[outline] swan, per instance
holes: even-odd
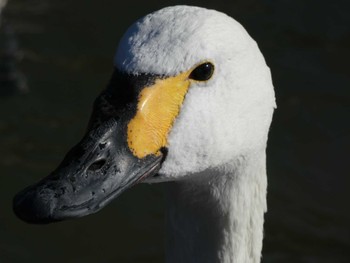
[[[256,43],[239,23],[224,13],[199,7],[185,6],[174,6],[161,9],[138,20],[126,31],[119,44],[114,60],[115,70],[107,87],[96,100],[86,135],[66,156],[57,169],[47,177],[17,194],[14,199],[14,211],[19,218],[30,223],[48,223],[95,213],[128,188],[140,182],[151,183],[166,182],[166,262],[175,263],[211,262],[238,263],[260,262],[262,246],[264,213],[266,209],[266,147],[269,128],[276,105],[270,71]]]

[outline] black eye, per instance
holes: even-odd
[[[191,79],[199,81],[205,81],[209,80],[212,76],[214,71],[214,66],[213,64],[209,62],[206,62],[196,67],[191,73],[189,77]]]

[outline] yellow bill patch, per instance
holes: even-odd
[[[178,115],[184,99],[190,85],[190,80],[188,79],[189,71],[176,76],[165,79],[160,79],[156,80],[155,84],[145,88],[141,91],[138,100],[136,116],[128,123],[127,134],[128,146],[136,157],[142,158],[150,154],[158,155],[161,148],[167,145],[167,137],[175,119]]]

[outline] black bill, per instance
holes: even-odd
[[[80,143],[71,149],[57,169],[51,174],[34,185],[23,190],[15,196],[13,206],[15,214],[21,219],[29,223],[48,223],[65,219],[84,216],[98,211],[128,188],[148,177],[156,174],[160,168],[164,154],[157,155],[149,155],[141,159],[135,157],[127,146],[126,131],[126,126],[132,115],[134,102],[137,92],[137,88],[131,89],[129,82],[117,75],[111,80],[112,85],[116,77],[124,84],[128,86],[129,93],[123,92],[116,92],[114,87],[110,87],[95,101],[95,108],[88,131]],[[143,75],[142,85],[145,85],[145,79]]]

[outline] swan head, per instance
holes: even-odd
[[[198,7],[175,6],[165,8],[141,18],[129,28],[121,40],[114,59],[115,71],[107,88],[96,100],[87,134],[79,144],[71,150],[62,163],[53,173],[36,184],[20,192],[14,199],[14,210],[18,216],[28,222],[43,223],[91,214],[99,210],[130,186],[142,181],[149,183],[176,180],[183,180],[206,169],[226,167],[242,156],[265,149],[268,131],[275,105],[274,93],[269,69],[256,43],[238,22],[223,13]]]
[[[184,72],[190,72],[203,63],[208,62],[213,65],[214,71],[210,79],[203,81],[191,80],[190,85],[180,111],[172,126],[167,139],[168,155],[157,178],[150,178],[148,182],[162,180],[176,180],[212,167],[220,167],[249,152],[265,148],[267,136],[275,103],[274,93],[269,69],[256,43],[239,23],[225,14],[216,11],[195,7],[177,6],[164,9],[146,16],[131,26],[122,39],[115,57],[115,66],[119,69],[133,74],[142,73],[150,73],[162,76],[178,76]]]

